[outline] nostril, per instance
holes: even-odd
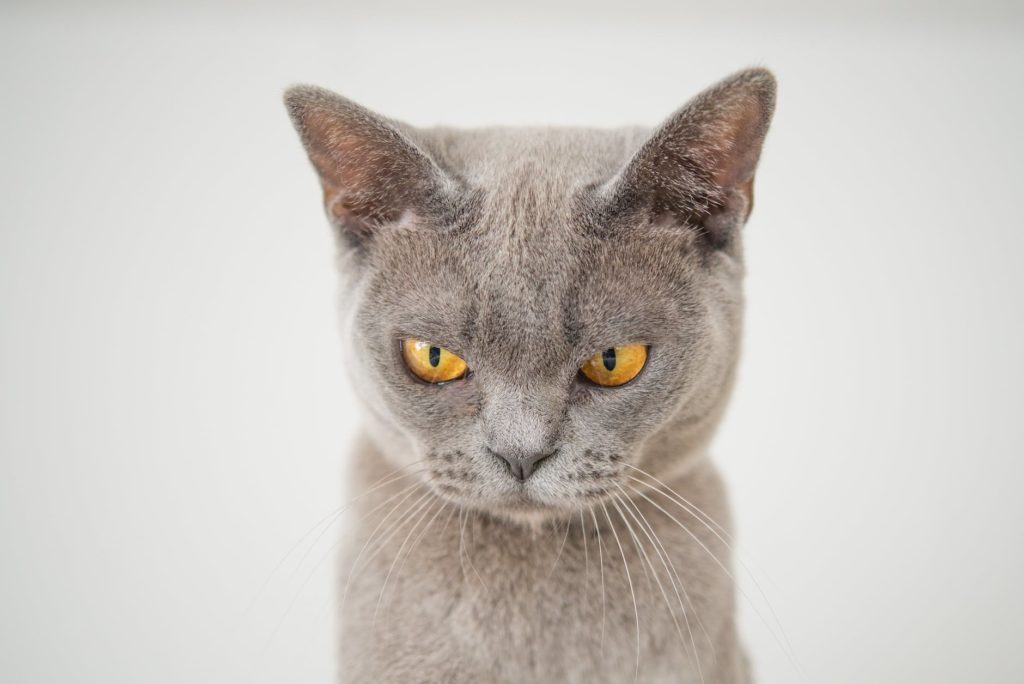
[[[542,463],[552,457],[555,453],[555,451],[551,451],[551,452],[539,454],[530,457],[527,466],[524,460],[524,471],[525,469],[524,479],[537,470]]]
[[[531,474],[537,470],[541,463],[555,454],[557,449],[551,452],[541,453],[542,452],[522,455],[508,455],[496,452],[491,450],[492,453],[503,461],[508,465],[513,476],[520,481],[524,481],[531,476]]]

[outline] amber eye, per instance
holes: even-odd
[[[425,382],[438,383],[459,379],[465,376],[467,372],[467,365],[463,359],[446,349],[428,342],[413,338],[403,339],[401,344],[403,356],[406,364],[412,373]]]
[[[581,366],[580,370],[585,377],[595,384],[608,387],[623,385],[636,377],[645,365],[647,357],[647,346],[642,344],[628,344],[607,349],[592,356]]]

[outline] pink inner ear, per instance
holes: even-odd
[[[299,88],[289,99],[289,106],[310,158],[320,177],[327,215],[338,228],[359,236],[369,235],[378,224],[397,219],[405,209],[417,210],[428,201],[430,189],[437,182],[440,171],[433,162],[402,130],[400,126],[336,95],[320,90]]]
[[[738,73],[706,90],[666,120],[634,155],[615,182],[610,195],[628,203],[640,198],[656,213],[670,213],[683,220],[704,222],[709,233],[727,235],[745,221],[752,205],[752,181],[774,106],[774,78],[764,70],[754,69]]]
[[[345,203],[345,199],[338,189],[328,184],[325,180],[321,179],[324,201],[324,206],[330,223],[340,229],[351,233],[358,237],[368,237],[372,232],[372,224],[366,212],[359,213]]]
[[[376,150],[373,141],[346,131],[344,122],[335,119],[327,112],[317,111],[308,115],[306,122],[310,157],[320,175],[329,212],[333,214],[337,205],[347,196],[367,196],[375,194],[377,184],[388,179],[381,178],[391,169],[384,154]],[[349,201],[348,210],[355,209]]]
[[[759,156],[763,134],[764,113],[760,102],[754,97],[744,97],[739,102],[731,103],[720,127],[712,134],[710,142],[713,148],[720,151],[716,154],[712,169],[712,177],[715,184],[724,189],[737,189],[745,194],[749,193]]]

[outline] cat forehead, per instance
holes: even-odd
[[[473,249],[487,254],[492,259],[504,257],[513,261],[519,252],[528,252],[537,262],[579,254],[586,249],[577,240],[594,223],[586,205],[620,172],[650,131],[642,126],[615,129],[497,127],[479,129],[436,128],[414,130],[415,141],[450,175],[459,180],[464,198],[472,197],[472,210],[466,213],[463,227],[468,231],[463,241],[473,243]]]
[[[384,256],[380,267],[406,273],[413,282],[447,281],[453,276],[486,293],[482,276],[498,274],[496,297],[511,292],[577,288],[582,279],[598,280],[608,272],[618,287],[629,262],[658,263],[655,274],[673,279],[677,270],[688,272],[694,234],[683,226],[637,224],[647,218],[621,224],[610,232],[595,208],[596,196],[615,178],[650,133],[650,128],[638,126],[607,129],[564,127],[420,128],[409,131],[416,143],[463,186],[462,195],[473,199],[457,226],[436,226],[424,217],[410,215],[393,230],[384,229],[374,249]],[[643,275],[633,273],[627,283]]]
[[[457,283],[484,292],[490,287],[507,296],[520,291],[560,291],[580,289],[585,283],[593,286],[606,279],[605,289],[618,289],[640,280],[673,282],[695,275],[702,255],[692,227],[638,215],[633,222],[616,220],[613,225],[602,225],[603,218],[585,200],[578,197],[538,197],[540,190],[526,183],[491,190],[459,226],[439,226],[422,217],[408,214],[397,224],[383,227],[370,249],[369,270],[380,277],[384,285],[403,290],[417,285],[453,288]]]
[[[532,188],[537,196],[558,200],[559,193],[605,181],[620,169],[650,132],[648,128],[636,127],[601,129],[558,127],[500,127],[473,129],[438,128],[418,129],[415,134],[417,140],[439,164],[471,186],[493,190],[498,195],[512,195],[517,189]]]
[[[699,269],[694,264],[692,242],[681,229],[639,225],[620,235],[601,238],[571,227],[572,219],[557,227],[514,229],[482,222],[465,231],[443,232],[424,225],[407,225],[386,236],[370,275],[370,309],[405,333],[457,345],[471,338],[477,345],[536,349],[534,360],[540,364],[550,355],[553,366],[565,361],[574,350],[634,340],[650,341],[670,333],[671,327],[664,325],[694,307]]]

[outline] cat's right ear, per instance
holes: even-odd
[[[283,100],[321,182],[327,216],[342,238],[359,243],[372,236],[381,225],[398,220],[406,211],[421,216],[432,213],[444,200],[451,182],[437,164],[403,132],[403,125],[385,118],[345,98],[322,88],[302,85],[287,89]]]

